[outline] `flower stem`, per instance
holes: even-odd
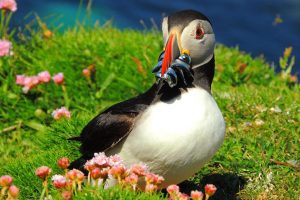
[[[5,12],[7,11],[3,10],[1,12],[1,17],[0,30],[1,36],[0,34],[1,38],[4,37],[5,27],[4,28],[5,14],[6,16]]]
[[[1,200],[4,200],[5,199],[5,195],[7,188],[8,187],[3,187],[1,190]]]
[[[87,185],[90,185],[90,183],[91,179],[90,181],[91,177],[90,172],[88,174]]]
[[[43,188],[40,198],[40,200],[44,200],[45,191],[46,191],[43,183]]]
[[[63,83],[62,87],[64,98],[66,108],[69,109],[70,103],[70,102],[67,91],[66,87]]]

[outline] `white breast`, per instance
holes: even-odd
[[[198,171],[213,155],[217,150],[223,141],[225,132],[225,124],[221,113],[216,103],[210,94],[200,88],[193,88],[182,94],[181,96],[166,103],[162,102],[157,103],[144,112],[137,122],[134,128],[126,140],[108,152],[108,154],[120,153],[120,155],[128,165],[141,162],[147,164],[152,172],[162,175],[166,180],[166,185],[171,184],[176,184],[188,178]]]

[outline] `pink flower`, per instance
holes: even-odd
[[[17,199],[19,194],[19,188],[14,185],[13,185],[11,186],[10,186],[8,191],[10,196],[14,199]]]
[[[53,81],[57,84],[63,84],[64,82],[64,74],[63,73],[59,73],[57,74],[52,77]]]
[[[16,75],[16,84],[19,85],[23,86],[24,85],[25,77],[24,75]]]
[[[92,179],[96,179],[95,180],[100,178],[101,176],[101,169],[97,168],[95,168],[90,172]]]
[[[70,118],[71,116],[71,114],[69,110],[66,109],[68,108],[62,107],[58,109],[57,109],[52,112],[52,115],[55,120],[58,120],[62,118]]]
[[[66,177],[72,181],[76,181],[81,182],[84,180],[84,176],[83,172],[80,171],[76,169],[74,169],[70,170],[68,173],[67,171]]]
[[[76,179],[77,174],[76,169],[71,169],[73,170],[68,171],[66,175],[67,178],[72,181],[75,181]]]
[[[54,175],[52,178],[53,186],[57,189],[61,189],[66,187],[67,183],[67,181],[65,177],[61,175]]]
[[[91,71],[87,68],[85,68],[85,70],[84,68],[82,72],[83,76],[87,77],[90,77],[91,73]]]
[[[70,160],[68,158],[64,157],[62,158],[60,158],[57,163],[60,168],[63,169],[67,169],[68,168],[70,164]]]
[[[7,56],[8,56],[12,55],[12,51],[11,50],[12,46],[11,42],[10,42],[6,40],[0,40],[0,57]],[[0,5],[1,7],[1,3],[0,1]]]
[[[72,198],[72,193],[69,191],[64,191],[63,193],[62,191],[62,196],[63,200],[71,200]]]
[[[125,178],[125,183],[130,184],[132,186],[133,190],[135,190],[138,182],[138,176],[135,174],[131,174]]]
[[[46,166],[42,166],[38,168],[37,168],[35,172],[36,176],[37,176],[42,179],[45,180],[50,174],[52,170],[48,167]]]
[[[151,193],[157,190],[158,189],[157,185],[151,184],[147,184],[145,188],[145,192],[150,193]]]
[[[169,185],[167,188],[167,192],[171,195],[173,195],[179,193],[179,186],[175,185]]]
[[[129,169],[131,173],[133,173],[139,176],[143,176],[146,175],[147,170],[147,166],[143,164],[136,164],[130,167],[132,168]]]
[[[206,184],[205,187],[205,194],[209,196],[209,197],[213,195],[215,194],[213,193],[215,193],[217,189],[215,185],[211,184]]]
[[[78,182],[83,182],[85,175],[84,177],[84,173],[78,170],[76,172],[76,177]]]
[[[120,156],[116,154],[117,155],[110,156],[109,159],[109,165],[112,166],[118,165],[122,163],[123,162]]]
[[[24,86],[22,90],[23,90],[23,94],[24,92],[25,94],[29,92],[28,91],[35,87],[39,84],[39,78],[36,76],[33,76],[29,77],[25,77],[24,79],[23,86]]]
[[[41,71],[38,75],[39,81],[42,83],[47,83],[51,80],[51,76],[49,72],[47,71],[43,71],[42,73]]]
[[[203,193],[201,191],[195,190],[197,191],[191,191],[191,195],[190,195],[192,200],[202,200],[203,198]]]
[[[17,5],[15,1],[16,0],[0,0],[0,9],[8,10],[14,12],[17,10]]]
[[[96,153],[94,154],[94,158],[92,159],[94,163],[96,166],[101,168],[109,166],[109,158],[102,152],[100,153]]]
[[[157,175],[153,173],[148,173],[147,175],[146,173],[145,180],[147,183],[151,183],[157,185],[161,184],[164,180],[165,179],[161,176]]]
[[[187,194],[183,193],[179,193],[178,195],[178,199],[181,200],[189,200],[189,196]]]
[[[92,169],[90,173],[91,177],[96,180],[100,178],[103,179],[107,179],[108,177],[109,169],[111,168],[103,168],[101,169],[97,167],[93,169]]]
[[[85,163],[84,167],[87,171],[91,172],[94,168],[96,168],[95,164],[92,158],[91,160],[89,160]]]
[[[110,170],[109,169],[109,173],[112,177],[116,178],[120,178],[124,177],[124,176],[126,172],[126,168],[123,164],[119,164],[119,165],[112,166]]]
[[[0,186],[4,187],[8,187],[12,184],[13,180],[13,178],[12,177],[8,175],[3,175],[5,176],[1,176],[0,179]]]

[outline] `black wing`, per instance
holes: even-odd
[[[130,133],[139,114],[143,112],[156,98],[158,92],[161,87],[161,84],[154,84],[148,91],[143,94],[133,98],[120,103],[114,105],[98,115],[86,125],[82,131],[80,136],[74,138],[82,143],[80,149],[81,152],[85,158],[91,158],[95,152],[102,152],[114,146],[123,139]]]

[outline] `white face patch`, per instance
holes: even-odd
[[[192,63],[192,67],[194,68],[201,65],[205,64],[210,61],[213,56],[214,52],[215,44],[215,36],[212,28],[209,22],[202,20],[193,20],[193,21],[189,23],[189,25],[184,28],[181,35],[181,44],[183,49],[186,49],[190,51],[191,55]],[[197,29],[199,29],[200,28],[204,33],[203,37],[199,38],[196,37],[197,33]]]

